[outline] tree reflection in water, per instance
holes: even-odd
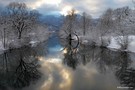
[[[132,60],[128,57],[128,53],[124,52],[122,53],[121,54],[121,58],[118,60],[122,61],[120,62],[118,67],[119,67],[117,71],[116,70],[116,75],[120,81],[121,84],[127,87],[131,87],[128,89],[133,90],[135,89],[135,69],[134,69],[130,67],[131,61]]]
[[[13,88],[19,90],[17,89],[22,88],[28,86],[32,83],[36,82],[41,76],[41,74],[38,70],[38,68],[40,65],[38,64],[38,60],[34,57],[36,57],[36,55],[35,51],[28,47],[24,47],[24,48],[14,50],[12,53],[12,51],[10,52],[6,52],[0,56],[0,60],[1,58],[0,62],[3,62],[3,65],[1,65],[0,70],[1,70],[0,75],[0,90],[8,90],[8,88]]]
[[[71,46],[69,46],[65,48],[66,52],[65,54],[64,52],[64,56],[63,63],[69,65],[67,66],[74,68],[72,69],[76,69],[76,67],[79,62],[78,61],[77,54],[72,50]]]
[[[78,58],[76,53],[78,48],[79,44],[79,39],[77,34],[73,33],[73,35],[75,35],[78,40],[78,41],[75,41],[73,42],[74,39],[72,39],[72,33],[70,33],[67,38],[68,39],[64,39],[64,41],[62,41],[65,45],[64,52],[64,56],[63,63],[69,65],[67,66],[74,68],[72,69],[76,69],[76,67],[78,63]]]
[[[63,63],[70,67],[74,69],[78,69],[77,66],[87,65],[91,65],[90,63],[95,64],[92,66],[96,66],[94,68],[100,72],[101,74],[105,74],[109,71],[113,72],[120,83],[122,87],[134,87],[129,89],[134,90],[135,88],[135,69],[130,65],[133,63],[130,57],[130,53],[117,51],[112,51],[105,48],[91,47],[86,47],[88,46],[82,47],[80,46],[79,48],[75,49],[74,49],[69,45],[67,45],[65,49]],[[5,54],[0,55],[0,90],[9,90],[9,88],[13,88],[13,90],[19,90],[23,88],[24,87],[28,86],[32,83],[35,83],[41,77],[41,73],[39,72],[38,67],[40,66],[37,59],[36,60],[36,56],[42,55],[42,52],[41,52],[37,54],[35,50],[27,47],[26,47],[19,49],[15,49],[14,51],[8,52],[3,53]],[[82,77],[79,76],[77,79]],[[59,73],[60,72],[55,71],[55,72]],[[52,66],[55,64],[51,64]],[[66,77],[63,75],[62,73],[63,77]],[[53,83],[56,85],[58,84]],[[78,51],[76,50],[79,49]],[[63,65],[62,68],[64,67]]]
[[[135,88],[135,69],[131,68],[130,66],[132,62],[131,58],[130,57],[130,53],[118,51],[112,51],[105,48],[90,47],[86,47],[82,49],[79,50],[79,52],[75,53],[74,54],[71,48],[72,47],[66,47],[67,51],[64,55],[65,57],[63,61],[64,61],[64,64],[69,65],[67,66],[74,68],[72,69],[76,69],[76,67],[80,64],[86,65],[87,63],[94,62],[98,68],[98,71],[99,69],[101,73],[106,73],[107,70],[111,70],[113,71],[115,75],[118,79],[120,83],[123,87],[129,87],[129,90],[134,90]],[[82,48],[81,46],[80,48]]]

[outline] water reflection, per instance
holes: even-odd
[[[67,66],[74,68],[72,69],[76,69],[77,63],[78,65],[78,60],[76,54],[74,54],[70,47],[66,47],[64,50],[64,56],[63,63],[69,65]]]
[[[81,46],[75,51],[69,46],[65,47],[64,51],[60,51],[56,53],[50,54],[49,52],[49,58],[48,56],[48,52],[46,48],[45,49],[45,44],[42,44],[34,48],[26,47],[25,47],[8,52],[6,52],[0,55],[0,90],[123,90],[125,89],[120,89],[116,87],[133,87],[128,90],[134,90],[135,86],[135,67],[134,69],[135,62],[134,55],[135,54],[131,53],[116,51],[112,51],[105,48],[91,47],[84,46],[86,47]]]
[[[0,72],[1,70],[0,75],[0,90],[12,90],[12,88],[17,89],[17,90],[30,85],[32,83],[37,81],[41,76],[41,74],[37,68],[41,65],[38,64],[38,60],[35,58],[36,52],[32,49],[28,47],[23,47],[25,48],[17,49],[16,49],[12,51],[8,52],[4,52],[4,54],[0,55]]]
[[[48,52],[49,50],[48,54],[55,54],[59,52],[62,48],[61,44],[60,43],[59,38],[57,33],[53,33],[51,37],[49,38],[47,48],[48,46]]]
[[[115,76],[119,82],[118,84],[117,82],[117,85],[113,90],[117,90],[117,88],[116,87],[119,86],[123,87],[127,87],[129,90],[131,90],[129,89],[134,90],[135,86],[135,76],[134,78],[135,73],[135,69],[131,67],[132,62],[133,63],[130,57],[130,53],[124,52],[112,51],[105,48],[94,48],[88,47],[84,48],[77,53],[73,54],[72,52],[72,54],[66,53],[65,55],[64,62],[66,62],[66,64],[70,67],[74,69],[78,66],[80,67],[80,64],[85,65],[84,67],[91,63],[95,64],[96,67],[98,71],[101,75],[103,73],[105,76],[108,72],[109,73],[112,71]],[[68,50],[70,50],[69,48]],[[101,88],[100,90],[102,90]],[[104,90],[106,90],[105,88]]]

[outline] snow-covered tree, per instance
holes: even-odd
[[[78,33],[79,31],[80,40],[82,44],[86,44],[89,45],[87,44],[91,45],[95,45],[96,40],[97,36],[96,33],[97,33],[95,28],[96,26],[94,22],[96,20],[92,18],[92,16],[84,12],[83,14],[82,12],[82,14],[78,22],[79,22],[78,27],[79,27],[78,31],[79,29]]]
[[[124,8],[119,8],[114,11],[115,21],[114,19],[115,23],[115,31],[116,29],[115,33],[117,38],[115,39],[117,39],[117,43],[121,46],[121,49],[125,49],[123,50],[127,49],[129,42],[129,38],[128,37],[131,31],[130,31],[128,27],[129,27],[129,23],[130,9],[127,7],[122,7]]]
[[[69,11],[67,16],[65,16],[62,27],[61,28],[60,35],[63,36],[63,35],[67,36],[75,31],[74,29],[76,28],[74,28],[75,26],[77,14],[76,16],[75,11],[73,8],[73,10]]]
[[[8,46],[9,40],[13,39],[10,37],[14,34],[10,31],[10,24],[8,14],[2,10],[0,12],[0,42],[2,45],[2,47],[6,49]]]
[[[77,16],[74,9],[73,8],[70,12],[69,10],[67,17],[66,15],[63,23],[63,24],[59,33],[60,37],[63,39],[66,39],[68,41],[64,43],[69,43],[68,44],[68,45],[72,45],[73,35],[74,35],[76,30],[77,30],[76,25],[77,17],[76,19]],[[65,41],[66,40],[64,40],[64,41]],[[66,45],[67,45],[67,44],[66,44]]]
[[[20,39],[22,38],[22,35],[23,33],[28,31],[29,30],[35,29],[37,26],[36,26],[38,21],[39,15],[40,14],[36,11],[29,11],[27,8],[26,4],[24,3],[13,2],[11,3],[7,6],[9,17],[10,15],[10,21],[12,25],[12,29],[16,31],[15,32],[19,35],[17,36],[19,40]]]
[[[81,17],[80,24],[83,24],[81,25],[80,25],[83,31],[82,30],[84,37],[90,28],[91,24],[92,19],[91,21],[91,16],[87,14],[84,12]]]
[[[113,10],[112,9],[108,9],[101,17],[98,25],[99,29],[99,33],[98,31],[101,42],[101,46],[107,46],[108,45],[110,41],[103,41],[105,40],[105,36],[107,36],[107,34],[111,32],[114,22],[113,21]]]

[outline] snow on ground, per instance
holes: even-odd
[[[127,50],[124,51],[135,52],[135,36],[131,35],[129,36],[128,37],[128,43]],[[109,43],[108,48],[120,49],[121,47],[117,42],[117,38],[119,37],[112,37],[111,40],[110,45]],[[123,38],[119,36],[122,40]]]
[[[126,51],[135,52],[135,36],[131,35],[129,36],[128,37],[128,42],[129,40],[127,50],[124,51]],[[117,39],[119,37],[112,37],[111,40],[110,45],[109,43],[108,48],[119,49],[122,47],[118,44]],[[122,40],[123,38],[119,36]]]
[[[9,49],[10,47],[10,49],[15,48],[19,48],[25,45],[31,45],[31,47],[35,47],[37,45],[41,42],[43,42],[47,40],[50,34],[48,31],[46,31],[42,34],[37,33],[39,34],[36,33],[30,33],[31,36],[29,37],[24,37],[21,39],[12,40],[8,40],[8,42],[6,42],[7,48],[6,46],[6,50],[3,45],[2,40],[0,40],[0,54],[4,52],[4,51]]]
[[[0,51],[3,50],[4,50],[4,48],[2,42],[0,40]]]
[[[129,36],[128,37],[128,43],[127,50],[125,51],[135,52],[135,36],[131,35]],[[117,39],[116,38],[118,37],[115,37],[111,39],[111,42],[109,46],[107,47],[110,48],[120,49],[122,47],[117,43]]]
[[[86,39],[82,41],[82,44],[87,44],[88,43],[88,39],[87,41]]]
[[[128,49],[129,51],[134,52],[135,52],[135,39],[129,44]]]
[[[29,42],[32,47],[36,46],[38,42],[39,41],[31,41]]]
[[[0,40],[0,54],[1,54],[6,50],[3,46],[2,42]]]
[[[112,37],[111,36],[111,41],[109,45],[106,47],[116,49],[120,49],[121,47],[117,42],[116,38]]]
[[[115,36],[114,38],[113,36],[109,37],[108,38],[112,39],[110,40],[110,44],[106,47],[110,49],[113,49],[113,50],[120,50],[121,49],[121,47],[119,43],[122,43],[124,37],[123,36]],[[123,51],[135,52],[135,36],[133,35],[128,36],[128,46],[127,46],[127,49]],[[80,39],[81,40],[81,43],[86,42],[86,43],[84,43],[85,44],[89,43],[90,40],[92,40],[91,37],[88,37],[88,36],[87,37],[86,36],[84,37],[84,36],[79,36]],[[103,37],[104,40],[103,41],[106,41],[105,43],[107,42],[107,36]],[[118,38],[120,41],[118,41]],[[118,43],[118,42],[120,42]],[[99,43],[99,42],[98,42]]]

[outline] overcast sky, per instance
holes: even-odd
[[[66,15],[69,10],[73,8],[77,10],[77,13],[80,13],[85,12],[93,16],[93,17],[97,17],[101,15],[107,8],[116,8],[126,6],[133,7],[133,5],[132,0],[0,0],[0,4],[5,5],[10,4],[8,3],[16,1],[19,2],[25,2],[30,8],[35,9],[36,9],[41,13],[46,15],[47,14],[62,14]]]

